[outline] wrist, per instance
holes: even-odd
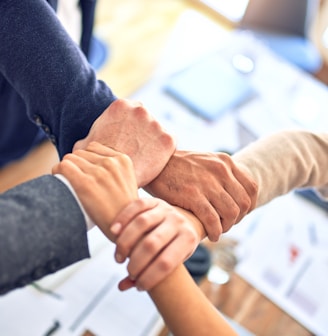
[[[176,207],[178,211],[184,215],[190,222],[192,225],[197,236],[198,242],[199,242],[208,236],[207,235],[207,234],[202,223],[198,220],[198,218],[189,211],[186,210],[179,207]]]

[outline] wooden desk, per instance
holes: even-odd
[[[260,293],[257,289],[253,287],[236,274],[233,274],[229,283],[220,286],[212,284],[206,278],[201,284],[201,288],[213,304],[224,314],[240,324],[253,333],[258,336],[267,336],[288,335],[307,336],[314,335],[306,329]]]
[[[185,10],[197,7],[187,0],[152,0],[99,0],[97,15],[96,34],[110,46],[108,61],[99,72],[99,77],[107,82],[118,96],[125,97],[129,95],[148,80],[158,61],[168,36],[175,24],[178,18]],[[200,286],[212,302],[224,313],[238,322],[257,335],[273,336],[282,335],[310,336],[309,332],[238,276],[234,275],[230,283],[220,287],[213,286],[206,279]],[[51,167],[58,159],[56,152],[49,142],[32,152],[24,159],[7,167],[0,172],[0,190],[2,191],[18,183],[51,171]],[[199,9],[214,19],[213,15],[206,12],[204,8]]]

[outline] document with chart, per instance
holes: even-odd
[[[240,244],[240,261],[237,267],[237,273],[258,289],[265,295],[316,335],[328,335],[328,321],[327,317],[328,305],[328,294],[326,288],[326,283],[328,276],[328,212],[292,193],[277,199],[252,214],[248,221],[243,237]]]

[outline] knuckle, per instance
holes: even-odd
[[[234,203],[234,204],[231,205],[225,219],[229,221],[229,222],[233,222],[233,224],[234,224],[239,215],[241,211],[238,205]]]
[[[133,110],[135,114],[138,118],[146,118],[150,116],[146,109],[145,108],[140,102],[136,102],[136,104]]]
[[[118,244],[118,242],[116,242],[117,246],[117,253],[118,253],[123,257],[128,257],[130,256],[131,246],[128,244],[121,242]]]
[[[62,160],[62,162],[65,160],[70,160],[76,155],[72,153],[68,153],[66,154],[65,154]],[[73,153],[77,153],[81,152],[81,150],[77,150]]]
[[[113,160],[109,157],[102,157],[101,160],[101,165],[107,169],[111,167],[113,163]]]
[[[87,146],[87,149],[93,150],[92,149],[98,148],[99,144],[99,143],[95,141],[91,141]],[[76,150],[79,151],[81,150]]]
[[[240,203],[240,212],[243,213],[247,213],[250,208],[252,203],[250,197],[246,197],[242,198],[242,199]]]
[[[250,191],[249,191],[251,196],[256,197],[258,193],[259,186],[258,185],[255,181],[251,181],[250,186]]]
[[[119,156],[119,160],[123,162],[122,163],[126,165],[131,165],[132,167],[132,161],[130,157],[128,157],[130,156],[124,153],[120,153]]]
[[[187,231],[187,242],[192,245],[194,245],[198,242],[197,239],[196,233],[190,229],[190,230]]]
[[[161,137],[162,144],[168,149],[173,150],[174,150],[176,146],[176,142],[174,138],[168,133],[164,131],[164,132]]]
[[[149,218],[148,218],[147,214],[140,214],[136,220],[136,223],[139,228],[140,229],[145,228],[147,227],[149,222]]]
[[[134,203],[136,207],[136,208],[140,209],[144,209],[147,208],[147,200],[143,198],[140,198],[136,200],[135,199]],[[138,218],[143,216],[141,215]]]
[[[233,165],[233,161],[230,155],[226,153],[222,152],[221,151],[218,155],[218,156],[222,161],[223,162],[226,164],[230,164],[228,165],[231,166]]]
[[[69,160],[62,160],[58,165],[58,171],[62,173],[62,174],[69,173],[70,169],[71,169],[71,165],[69,164]]]
[[[173,267],[174,266],[172,261],[170,259],[163,257],[159,259],[158,264],[158,268],[160,272],[165,273],[169,272]]]
[[[146,253],[153,253],[157,251],[157,247],[158,245],[159,239],[157,235],[152,235],[148,237],[144,240],[143,246]]]

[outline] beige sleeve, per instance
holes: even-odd
[[[243,149],[239,152],[233,155],[233,159],[253,177],[258,184],[259,190],[257,206],[261,206],[276,197],[284,194],[295,188],[314,186],[312,187],[328,187],[328,133],[312,133],[307,131],[295,130],[283,131],[258,140]]]

